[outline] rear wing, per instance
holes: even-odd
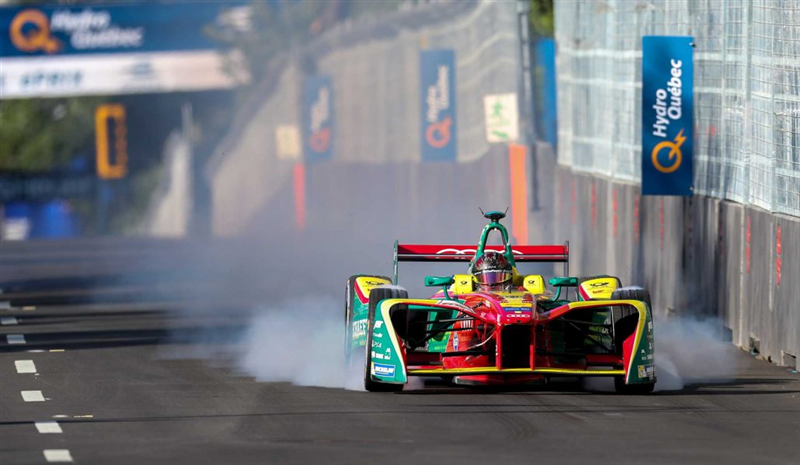
[[[428,261],[441,262],[468,262],[473,259],[477,250],[477,246],[473,245],[414,244],[400,244],[395,240],[394,249],[394,284],[398,282],[398,262],[424,262]],[[519,245],[511,247],[515,262],[538,262],[561,263],[565,264],[564,276],[569,276],[569,240],[562,245]],[[486,245],[484,250],[505,253],[505,247],[501,245]]]

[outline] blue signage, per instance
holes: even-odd
[[[642,195],[666,195],[691,196],[693,188],[693,41],[693,37],[644,36],[642,44],[642,84]]]
[[[119,5],[0,7],[0,57],[49,56],[116,53],[196,50],[217,49],[220,44],[207,34],[205,29],[214,25],[224,34],[241,27],[242,8],[248,3],[242,0],[225,2],[184,2],[167,4],[151,2]]]
[[[455,161],[457,154],[456,139],[457,139],[455,87],[455,54],[453,50],[447,49],[438,50],[423,50],[420,54],[420,93],[422,114],[421,119],[421,156],[424,161]]]
[[[332,82],[330,76],[310,76],[305,79],[303,95],[303,146],[306,161],[311,162],[330,160],[332,156],[333,114],[333,95]]]

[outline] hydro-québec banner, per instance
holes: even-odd
[[[642,195],[658,195],[691,196],[693,192],[693,38],[682,36],[644,36],[642,44],[642,106]]]
[[[455,88],[455,51],[450,49],[440,49],[436,50],[422,50],[420,54],[420,75],[421,119],[421,156],[423,161],[455,161],[457,156],[456,140],[457,136]]]
[[[185,2],[165,3],[145,1],[117,5],[83,4],[0,7],[0,99],[74,96],[79,95],[111,95],[181,91],[199,91],[234,87],[248,80],[248,76],[226,63],[222,54],[225,45],[211,36],[233,36],[247,29],[249,3],[243,0],[233,0],[224,2]]]
[[[331,159],[333,150],[333,96],[332,81],[329,76],[307,76],[304,83],[303,100],[303,142],[305,161],[312,163]]]
[[[0,7],[0,54],[3,58],[16,57],[127,53],[134,52],[139,53],[171,51],[217,49],[221,45],[203,31],[208,26],[221,25],[232,10],[247,4],[241,0],[224,2],[182,2],[178,3],[134,2],[118,5],[96,5],[92,4],[6,7]]]

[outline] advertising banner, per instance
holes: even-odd
[[[516,142],[519,137],[519,122],[517,99],[517,93],[507,93],[505,94],[494,94],[484,96],[485,117],[487,141],[491,143]]]
[[[643,52],[642,61],[642,195],[662,195],[691,196],[693,187],[693,37],[645,36],[642,43]]]
[[[420,93],[422,114],[421,119],[421,156],[423,161],[455,161],[457,154],[456,142],[457,138],[455,88],[455,52],[450,49],[440,49],[438,50],[421,50],[420,55]]]
[[[246,2],[178,2],[174,3],[146,2],[117,5],[85,6],[0,7],[0,57],[60,56],[82,54],[135,53],[167,51],[205,50],[218,48],[219,44],[205,31],[208,26],[217,26],[221,28],[241,26],[235,20],[235,8],[241,8]]]
[[[333,114],[333,98],[332,81],[330,76],[309,76],[304,81],[303,102],[303,145],[306,162],[314,162],[330,160],[332,156]]]
[[[184,91],[231,88],[247,80],[246,74],[234,77],[235,71],[224,60],[220,41],[214,39],[211,31],[218,35],[228,35],[247,30],[248,24],[244,1],[163,4],[151,2],[119,5],[15,7],[0,7],[0,98],[56,97],[60,96],[126,94],[130,93]]]

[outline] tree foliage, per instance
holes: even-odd
[[[550,37],[554,36],[554,13],[553,0],[530,0],[530,10],[529,21],[531,29],[534,34],[539,36]]]
[[[67,99],[33,99],[0,101],[0,171],[47,171],[65,165],[75,155],[93,150],[95,125],[94,120],[94,109],[104,100],[101,98],[71,98]]]

